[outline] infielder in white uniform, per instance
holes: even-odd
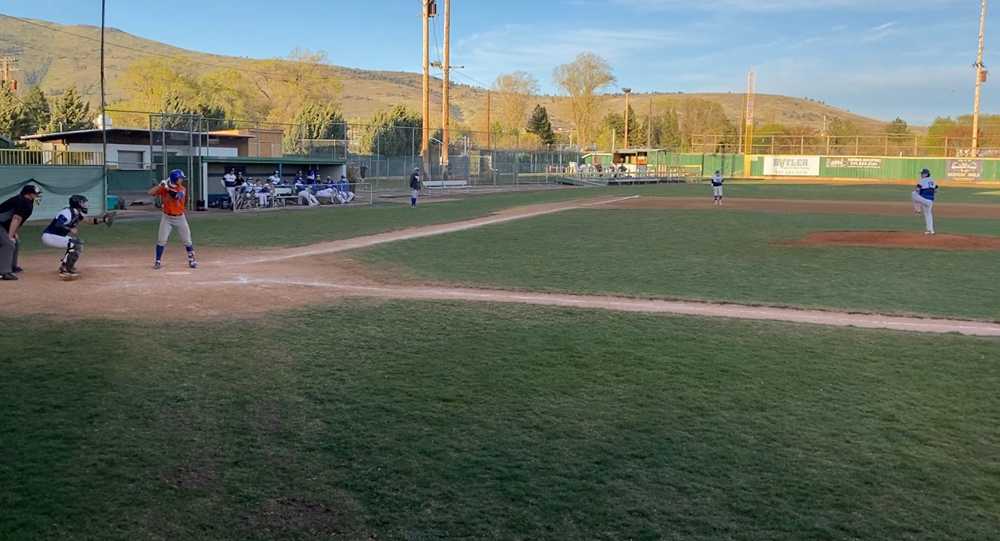
[[[223,175],[222,181],[225,189],[230,199],[231,210],[235,210],[236,204],[237,178],[232,169],[229,169],[227,173]]]
[[[935,230],[933,216],[933,208],[938,188],[928,169],[921,170],[921,178],[918,182],[911,196],[914,205],[914,209],[917,214],[923,214],[925,221],[925,235],[935,235]]]
[[[720,171],[716,170],[711,180],[711,182],[713,189],[713,201],[715,206],[722,206],[723,202],[723,187],[724,179]]]

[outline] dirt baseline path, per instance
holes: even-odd
[[[20,281],[0,283],[0,290],[9,314],[76,319],[94,317],[113,320],[225,320],[335,302],[350,297],[385,299],[444,300],[490,303],[511,303],[631,312],[778,321],[836,326],[1000,337],[1000,324],[951,320],[882,316],[781,308],[599,296],[587,296],[396,284],[391,279],[380,280],[341,252],[382,243],[449,233],[579,208],[628,203],[620,198],[541,205],[511,209],[486,217],[447,224],[427,226],[303,247],[264,251],[208,249],[201,251],[202,267],[196,270],[186,269],[183,250],[171,245],[161,271],[150,269],[150,249],[116,248],[88,251],[81,265],[82,279],[72,282],[60,282],[53,269],[61,254],[50,251],[35,252],[22,259],[26,271]]]
[[[913,216],[912,204],[907,201],[893,202],[882,202],[835,200],[803,200],[748,198],[727,198],[722,209],[747,210],[774,213],[797,214],[860,214],[898,216]],[[640,197],[606,205],[601,208],[616,209],[668,209],[691,210],[714,210],[711,197],[696,198],[684,197]],[[934,216],[950,218],[1000,219],[1000,205],[992,204],[942,203],[934,207]]]

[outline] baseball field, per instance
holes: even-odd
[[[202,267],[187,269],[182,246],[172,240],[160,271],[151,268],[157,222],[141,219],[81,231],[87,243],[76,282],[60,282],[55,272],[60,254],[40,246],[38,225],[23,232],[22,279],[2,284],[0,408],[0,539],[928,539],[995,539],[1000,524],[1000,332],[1000,198],[987,188],[942,189],[936,209],[938,236],[925,236],[905,186],[727,184],[725,206],[714,207],[706,185],[560,189],[432,198],[415,210],[391,201],[368,207],[192,216],[191,224]]]

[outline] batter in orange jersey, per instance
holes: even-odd
[[[187,190],[184,182],[186,177],[182,170],[176,169],[168,173],[170,177],[148,191],[149,195],[161,197],[163,214],[161,219],[155,253],[154,269],[159,270],[162,266],[162,257],[171,233],[175,227],[178,231],[187,252],[188,266],[193,269],[198,266],[195,256],[190,228],[185,215],[185,210],[187,198]]]

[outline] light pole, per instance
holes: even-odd
[[[629,145],[629,96],[632,90],[631,88],[622,88],[625,96],[625,110],[624,119],[625,123],[624,132],[624,144],[623,148],[630,148]]]

